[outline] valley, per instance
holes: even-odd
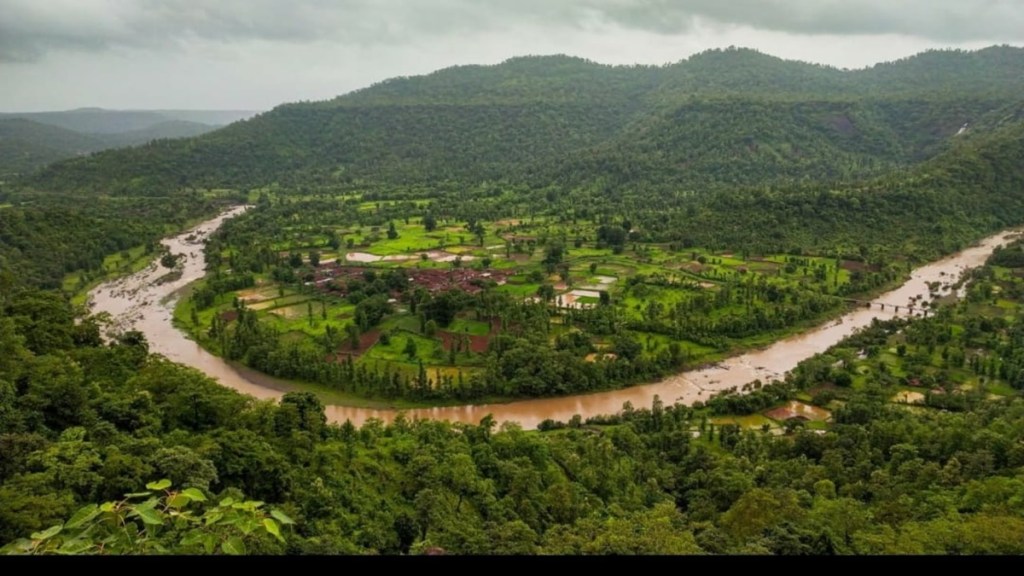
[[[988,238],[975,247],[914,270],[900,286],[873,297],[870,307],[841,303],[837,318],[757,349],[728,351],[705,367],[690,368],[671,375],[654,384],[641,384],[627,389],[535,400],[485,399],[463,406],[447,406],[451,401],[424,408],[422,400],[366,398],[334,383],[308,384],[264,375],[214,356],[185,337],[180,328],[192,321],[186,312],[195,301],[181,295],[183,287],[194,281],[201,287],[205,260],[196,247],[220,226],[243,212],[238,208],[164,243],[172,253],[186,254],[179,278],[169,283],[157,281],[165,273],[155,261],[147,271],[95,289],[90,297],[93,313],[110,313],[117,331],[141,329],[154,352],[195,367],[229,387],[260,398],[278,398],[287,392],[310,391],[322,397],[329,422],[363,424],[370,418],[391,422],[400,410],[410,417],[475,423],[485,417],[533,428],[544,422],[567,422],[575,417],[594,418],[617,412],[623,405],[646,406],[656,399],[686,405],[701,404],[722,393],[755,391],[751,383],[769,384],[784,379],[790,370],[879,319],[924,316],[935,311],[939,302],[949,303],[965,293],[962,281],[999,247],[1019,235],[1011,230]],[[429,374],[447,374],[454,338],[463,337],[471,343],[463,355],[485,354],[490,336],[501,327],[455,316],[452,330],[442,331],[433,340],[421,334],[416,322],[410,323],[408,313],[398,311],[382,325],[400,328],[389,338],[400,342],[381,345],[382,330],[375,330],[354,348],[347,342],[338,345],[341,352],[326,359],[332,363],[358,358],[367,366],[398,372],[408,370],[410,380],[425,362],[439,361],[439,367],[423,368]],[[204,314],[212,320],[239,310],[239,303],[282,327],[288,311],[294,310],[296,332],[312,327],[312,318],[324,323],[323,317],[352,319],[354,307],[346,303],[329,305],[321,292],[310,288],[282,294],[283,287],[267,286],[239,290],[217,297],[226,304]],[[766,424],[779,430],[792,413],[784,410],[773,417],[741,422],[756,429]],[[591,352],[576,361],[611,363],[619,359],[615,352]],[[574,308],[545,302],[557,327]],[[363,280],[368,267],[336,267],[334,262],[320,265],[323,270],[355,269],[354,277]],[[893,401],[918,402],[923,397],[911,388]],[[471,375],[481,367],[465,362],[456,365],[456,371]],[[555,344],[562,331],[549,327],[546,337]],[[412,340],[417,354],[426,349],[428,353],[413,357],[404,350]],[[405,276],[426,268],[391,268],[377,270],[401,270]],[[321,333],[302,333],[313,342],[328,331],[325,327]],[[307,341],[286,334],[281,338],[301,345]],[[609,276],[601,276],[597,283],[613,286]],[[431,263],[414,256],[418,266]],[[179,328],[172,327],[172,309]]]
[[[0,253],[0,554],[430,554],[1022,554],[1024,528],[1024,48],[996,44],[980,50],[934,50],[853,70],[783,59],[746,48],[710,49],[666,65],[612,66],[566,55],[528,56],[389,79],[327,99],[285,102],[263,112],[129,111],[116,118],[96,109],[0,119]],[[135,147],[103,150],[73,132],[102,124],[123,131],[174,113],[183,138],[140,139]],[[230,92],[243,78],[224,73],[215,91]],[[268,66],[266,90],[286,84]]]

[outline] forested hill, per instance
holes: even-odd
[[[51,163],[102,150],[143,144],[157,139],[193,137],[212,131],[218,127],[195,122],[179,120],[165,120],[145,127],[119,132],[97,133],[85,133],[20,117],[0,118],[0,178],[18,174],[26,174]]]
[[[0,119],[0,175],[16,173],[24,173],[50,163],[101,149],[102,145],[97,138],[77,132],[20,118]]]
[[[82,108],[77,110],[25,113],[0,113],[0,179],[5,179],[17,174],[27,174],[50,163],[107,149],[138,145],[158,139],[192,137],[207,133],[232,122],[252,116],[256,112],[216,110],[110,110],[95,108]]]
[[[783,60],[745,49],[712,50],[668,66],[611,67],[568,56],[516,57],[496,66],[460,66],[419,77],[394,79],[324,102],[287,104],[212,134],[177,142],[156,142],[138,149],[106,152],[56,165],[26,182],[40,190],[103,191],[129,195],[163,193],[184,188],[248,188],[269,185],[328,187],[359,181],[394,183],[456,181],[472,183],[497,180],[532,183],[641,182],[699,188],[871,177],[929,158],[949,147],[961,129],[1014,102],[1024,90],[1024,49],[994,46],[977,52],[935,51],[862,70],[849,71]]]
[[[168,122],[185,122],[205,125],[210,129],[254,116],[256,111],[224,110],[116,110],[97,108],[81,108],[65,111],[0,113],[0,120],[21,119],[90,135],[119,134],[143,131]]]

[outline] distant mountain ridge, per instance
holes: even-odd
[[[211,127],[219,127],[256,115],[256,111],[208,110],[111,110],[99,108],[79,108],[75,110],[43,112],[13,113],[0,113],[0,119],[19,118],[88,134],[113,134],[143,130],[168,122],[181,121],[207,125]]]
[[[609,66],[565,55],[516,57],[494,66],[455,66],[422,76],[388,80],[326,101],[285,104],[201,137],[103,153],[55,165],[27,182],[42,190],[111,190],[128,195],[162,193],[181,188],[252,188],[271,184],[329,186],[358,182],[405,183],[514,181],[537,185],[558,184],[649,185],[699,189],[866,178],[912,165],[950,148],[959,130],[1019,101],[1024,91],[1024,49],[998,45],[978,51],[931,51],[897,61],[853,71],[781,59],[749,49],[710,50],[667,66]]]
[[[93,108],[82,108],[74,110],[57,112],[13,113],[0,114],[0,176],[29,172],[54,162],[112,148],[133,146],[159,139],[192,137],[207,133],[235,121],[251,117],[256,112],[248,111],[186,110],[122,111]]]

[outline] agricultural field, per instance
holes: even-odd
[[[851,394],[874,393],[890,402],[912,410],[925,408],[960,411],[977,404],[1004,400],[1020,395],[1024,361],[1017,346],[1009,345],[1020,337],[1017,325],[1024,293],[1024,260],[1001,266],[998,251],[988,265],[975,271],[965,299],[954,305],[943,307],[932,317],[912,321],[896,320],[880,323],[850,338],[824,355],[804,362],[796,372],[795,385],[822,379],[831,382],[810,388],[795,396],[796,401],[833,410],[842,406]],[[786,405],[777,404],[763,414],[776,420],[785,413]],[[1017,242],[1010,247],[1019,252],[1022,246]],[[808,421],[817,420],[805,412]]]
[[[690,429],[695,437],[706,441],[724,430],[758,430],[773,434],[788,434],[799,428],[823,432],[833,425],[835,411],[843,410],[851,399],[872,396],[902,409],[924,414],[930,411],[959,412],[1021,396],[1023,358],[1009,343],[1020,336],[1016,324],[1024,294],[1024,258],[1014,267],[988,265],[975,272],[965,300],[942,309],[934,316],[912,320],[896,319],[880,322],[852,336],[822,355],[804,361],[785,382],[747,384],[742,391],[728,390],[695,405],[698,425]]]
[[[311,378],[329,386],[363,388],[366,394],[440,400],[461,395],[531,396],[567,392],[560,369],[573,371],[574,390],[591,390],[629,385],[765,344],[848,308],[847,298],[878,289],[900,278],[895,268],[827,256],[738,253],[642,241],[642,235],[626,223],[536,217],[462,221],[436,217],[417,202],[365,202],[348,196],[313,201],[298,210],[293,203],[263,202],[250,213],[229,222],[206,246],[212,274],[178,305],[177,318],[203,344],[217,352],[292,378]],[[304,364],[335,364],[325,368],[296,367],[299,357]],[[240,336],[241,318],[252,335]],[[544,362],[559,362],[558,369],[545,370]],[[609,362],[594,362],[599,353]]]

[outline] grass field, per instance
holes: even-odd
[[[449,332],[462,333],[473,335],[487,335],[490,331],[490,325],[484,322],[460,318],[456,318],[448,328]]]

